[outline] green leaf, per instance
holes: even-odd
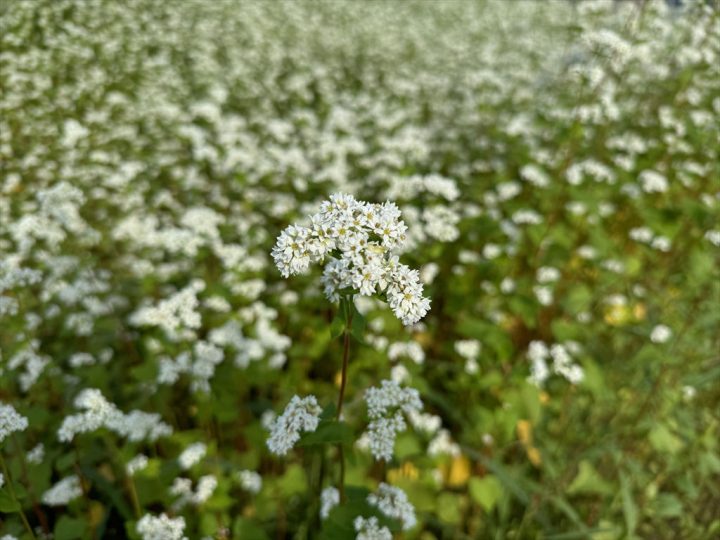
[[[61,516],[54,528],[54,540],[76,540],[84,537],[86,528],[86,524],[83,519],[73,518],[66,516]]]
[[[473,477],[469,480],[469,491],[472,498],[478,504],[487,512],[491,512],[495,507],[503,495],[503,491],[502,486],[495,476],[491,475],[487,475],[483,478]]]
[[[20,504],[13,499],[9,493],[4,490],[0,490],[0,512],[9,513],[20,512],[21,508]]]
[[[351,324],[351,335],[358,341],[362,343],[364,342],[364,338],[366,325],[366,321],[364,317],[357,309],[353,302],[351,307],[353,314]]]
[[[657,424],[651,431],[649,435],[649,440],[654,449],[663,453],[675,454],[681,450],[685,444],[676,436],[663,424]]]
[[[345,328],[345,321],[342,315],[342,310],[340,310],[335,316],[332,321],[330,327],[330,333],[331,339],[335,339],[343,335]]]
[[[622,508],[625,520],[627,536],[633,537],[637,525],[638,515],[638,511],[632,496],[629,479],[627,477],[624,472],[620,471],[619,476],[620,476]]]
[[[239,517],[234,521],[232,529],[233,533],[233,538],[240,540],[269,540],[269,537],[265,531],[257,524],[247,518]]]
[[[596,494],[611,495],[614,491],[611,485],[605,480],[601,476],[589,461],[584,460],[580,462],[578,473],[567,490],[567,493],[572,495],[577,494]]]
[[[298,446],[309,446],[321,444],[334,444],[338,443],[347,444],[352,444],[354,441],[354,435],[350,426],[343,422],[332,420],[321,422],[314,432],[304,434],[298,443]]]

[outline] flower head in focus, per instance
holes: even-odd
[[[430,306],[430,300],[423,296],[423,286],[418,272],[401,263],[393,251],[405,242],[407,228],[401,217],[399,208],[392,202],[377,204],[358,201],[350,195],[336,194],[322,204],[319,212],[310,217],[310,227],[290,225],[280,234],[272,251],[272,256],[283,277],[304,273],[313,262],[326,262],[322,279],[326,296],[332,301],[337,301],[343,292],[348,291],[365,296],[383,294],[394,313],[405,325],[414,324],[425,316]]]

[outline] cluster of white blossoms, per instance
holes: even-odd
[[[423,286],[418,272],[399,262],[397,255],[393,255],[393,250],[400,248],[406,239],[407,227],[400,218],[400,211],[394,203],[377,204],[358,201],[350,195],[336,194],[322,204],[319,212],[311,216],[309,227],[290,225],[280,234],[272,251],[272,255],[279,270],[284,277],[305,272],[312,263],[327,261],[322,279],[327,297],[334,302],[338,300],[343,290],[350,289],[363,296],[371,296],[384,293],[389,305],[397,317],[406,325],[414,324],[425,316],[430,306],[430,300],[423,296]]]
[[[332,486],[330,486],[323,489],[321,493],[320,517],[324,520],[328,517],[332,509],[340,503],[340,494],[338,489]]]
[[[127,463],[125,468],[128,475],[132,477],[138,472],[146,468],[149,462],[148,457],[142,454],[138,454]]]
[[[368,495],[367,500],[370,505],[378,508],[382,513],[391,518],[398,519],[402,524],[403,530],[411,530],[417,523],[414,506],[409,502],[407,495],[402,489],[390,485],[383,482],[379,485],[377,493]]]
[[[83,495],[80,479],[77,475],[71,475],[59,481],[55,484],[43,494],[41,499],[43,504],[50,506],[61,506],[66,505],[71,501]]]
[[[199,462],[205,455],[208,447],[202,442],[198,442],[192,444],[185,448],[178,458],[178,462],[183,470],[187,470]]]
[[[372,387],[366,390],[365,396],[370,420],[366,434],[367,446],[374,457],[379,460],[389,461],[392,457],[396,435],[406,429],[407,425],[402,413],[410,414],[420,412],[422,408],[422,402],[416,389],[410,388],[401,388],[398,383],[392,380],[383,380],[380,387]]]
[[[316,430],[319,423],[320,407],[315,396],[310,395],[302,398],[296,395],[290,401],[282,415],[275,419],[270,426],[270,436],[267,441],[267,445],[271,452],[281,456],[287,454],[300,438],[300,432],[312,432]]]
[[[531,373],[529,380],[537,386],[542,386],[549,376],[553,373],[560,375],[573,384],[577,384],[583,380],[584,374],[582,367],[574,363],[570,352],[575,353],[579,352],[579,345],[574,342],[568,342],[564,344],[555,344],[549,347],[542,341],[534,340],[529,345],[527,354],[531,364]],[[547,360],[552,359],[551,366],[548,366]]]
[[[189,504],[199,506],[206,502],[212,495],[217,487],[218,483],[217,478],[212,475],[205,475],[200,477],[194,491],[192,485],[192,479],[181,477],[176,478],[169,490],[169,494],[179,498],[173,503],[172,507],[175,511],[179,511]]]
[[[2,443],[7,436],[14,432],[21,432],[28,428],[28,420],[17,412],[12,405],[0,404],[0,443]]]
[[[186,525],[183,517],[170,518],[164,513],[157,517],[150,514],[145,515],[136,523],[136,530],[143,540],[187,540],[183,533]]]
[[[263,484],[262,477],[259,473],[249,470],[242,470],[236,472],[236,477],[243,489],[252,494],[256,494],[260,492]]]
[[[354,521],[354,527],[357,534],[356,536],[356,540],[392,540],[392,532],[385,526],[380,526],[377,517],[372,517],[366,518],[359,515]]]
[[[148,413],[136,410],[126,414],[121,411],[104,397],[98,389],[83,389],[74,400],[75,407],[83,410],[83,412],[65,417],[61,426],[58,430],[58,439],[62,442],[71,442],[76,434],[91,432],[104,427],[133,442],[139,442],[145,440],[153,442],[172,433],[172,428],[167,424],[161,421],[160,415],[156,413]]]

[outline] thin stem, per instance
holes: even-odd
[[[345,310],[345,317],[346,323],[344,332],[343,347],[343,355],[341,379],[336,417],[338,421],[340,420],[344,398],[345,388],[346,388],[349,354],[351,327],[353,315],[353,309],[351,309],[352,297],[347,297],[341,304],[341,308]],[[340,463],[339,494],[341,503],[346,501],[344,484],[345,476],[345,461],[343,443],[338,443],[338,456]]]
[[[30,482],[26,460],[26,454],[23,450],[17,437],[16,433],[12,433],[12,438],[17,452],[20,457],[21,473],[22,479],[29,489],[33,510],[37,518],[41,525],[43,531],[46,535],[50,533],[50,531],[47,519],[38,502]]]
[[[350,334],[351,324],[353,315],[353,311],[349,309],[346,318],[346,325],[344,333],[343,350],[343,357],[341,379],[337,410],[337,420],[340,420],[342,409],[347,378],[348,362],[349,356]]]
[[[4,457],[0,451],[0,465],[2,469],[5,479],[6,479],[11,497],[14,503],[18,505],[20,517],[24,525],[32,538],[34,539],[36,538],[34,532],[27,519],[18,500],[17,499],[13,484],[12,479],[9,473]]]

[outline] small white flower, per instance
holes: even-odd
[[[196,442],[185,448],[178,458],[178,462],[183,470],[187,470],[196,464],[206,455],[207,447],[203,442]]]
[[[667,342],[672,336],[672,331],[667,325],[659,324],[653,328],[651,333],[650,338],[653,343],[659,343],[659,344]]]
[[[14,432],[21,432],[28,428],[28,420],[17,412],[12,405],[0,404],[0,444],[9,435]]]
[[[290,401],[282,415],[274,420],[270,428],[271,434],[267,441],[267,445],[271,452],[280,456],[287,454],[300,438],[300,432],[312,432],[316,430],[319,423],[320,408],[315,397],[311,395],[303,398],[296,395]]]
[[[357,533],[356,540],[392,540],[392,534],[387,527],[380,527],[378,520],[375,516],[368,518],[358,516],[354,521],[354,526]]]
[[[260,492],[262,488],[262,479],[261,475],[254,471],[248,470],[242,470],[237,473],[238,478],[243,489],[249,492],[249,493],[256,494]]]
[[[71,501],[79,497],[83,494],[79,477],[75,475],[71,475],[59,481],[49,489],[42,494],[42,503],[51,506],[62,506],[66,505]]]
[[[164,513],[157,517],[147,514],[142,517],[136,524],[136,530],[143,540],[187,540],[183,534],[186,525],[183,517],[170,518]]]
[[[139,454],[131,459],[126,465],[126,471],[129,476],[134,476],[138,472],[143,469],[147,467],[149,461],[147,457],[143,454]]]
[[[333,508],[339,504],[340,500],[340,495],[337,488],[331,486],[324,489],[321,493],[321,501],[320,516],[323,520],[327,518]]]
[[[405,492],[401,489],[390,485],[383,482],[379,485],[377,493],[368,495],[367,500],[370,505],[378,508],[382,513],[391,518],[397,519],[402,522],[403,530],[411,530],[417,523],[414,507],[409,501]]]

